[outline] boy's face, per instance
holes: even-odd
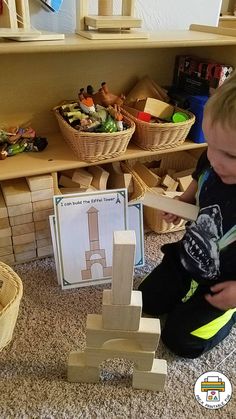
[[[204,133],[208,146],[207,155],[211,165],[216,173],[221,179],[223,183],[228,184],[236,184],[236,130],[228,127],[222,127],[221,123],[216,123],[212,125],[209,116],[205,116],[203,120],[203,129]]]

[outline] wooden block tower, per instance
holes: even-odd
[[[113,250],[112,283],[111,289],[103,290],[102,315],[92,314],[87,315],[86,332],[86,349],[82,352],[71,352],[68,361],[68,381],[75,382],[95,383],[99,381],[99,365],[107,359],[116,358],[124,358],[134,362],[133,381],[133,388],[162,391],[164,387],[167,371],[167,365],[165,360],[155,358],[155,352],[159,342],[160,334],[160,324],[159,319],[141,317],[142,305],[142,296],[140,291],[132,291],[132,284],[136,241],[134,231],[114,231]]]
[[[98,0],[98,15],[89,15],[88,11],[89,7],[89,0],[77,0],[77,28],[76,32],[80,35],[89,39],[130,39],[147,38],[150,36],[146,33],[132,30],[134,28],[140,28],[142,23],[141,19],[134,17],[135,0],[122,0],[122,8],[121,15],[113,15],[113,0]]]

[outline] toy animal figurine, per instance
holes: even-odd
[[[125,97],[122,93],[120,96],[118,96],[110,92],[109,90],[106,82],[101,83],[101,87],[98,92],[92,95],[92,97],[94,101],[95,104],[99,104],[107,107],[107,106],[116,104],[120,106],[123,104]]]
[[[116,104],[114,104],[114,106],[109,105],[107,109],[108,113],[115,119],[118,131],[122,131],[123,129],[123,116],[121,112],[120,106]]]
[[[93,98],[89,96],[87,96],[84,90],[84,88],[81,88],[79,94],[78,93],[79,100],[79,104],[82,111],[88,114],[90,114],[96,111],[94,104]]]

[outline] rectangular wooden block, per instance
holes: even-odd
[[[31,198],[32,202],[43,200],[46,200],[52,198],[54,194],[54,192],[53,188],[47,188],[49,189],[36,190],[31,192]]]
[[[33,212],[33,220],[36,221],[40,221],[48,219],[49,216],[53,214],[54,214],[54,210],[52,207],[51,209],[47,209]]]
[[[30,223],[23,224],[21,225],[13,226],[12,229],[12,236],[17,236],[34,232],[35,230],[34,223],[32,222]]]
[[[18,262],[23,262],[31,260],[35,258],[36,258],[36,250],[31,250],[29,251],[20,253],[16,253],[15,256],[15,261]]]
[[[5,218],[0,218],[0,229],[5,228],[6,228],[10,227],[9,218],[7,217]]]
[[[153,318],[147,318],[141,317],[138,331],[124,330],[114,330],[104,329],[103,326],[102,315],[94,314],[88,314],[87,318],[86,329],[86,342],[87,346],[92,347],[101,347],[106,341],[116,339],[131,339],[138,343],[142,350],[150,351],[154,351],[157,349],[160,337],[161,332],[159,319]]]
[[[33,220],[33,216],[31,211],[30,213],[21,215],[14,216],[9,218],[10,222],[10,225],[13,226],[29,223],[31,223]]]
[[[126,231],[115,231],[113,234],[113,251],[112,274],[112,304],[122,304],[129,305],[131,302],[131,296],[133,285],[133,276],[135,260],[135,256],[136,240],[135,231],[128,230]]]
[[[139,162],[136,162],[133,168],[133,169],[144,182],[147,186],[152,187],[154,187],[160,185],[161,181],[161,178],[156,174],[148,168],[143,164],[138,161]]]
[[[36,241],[35,240],[35,233],[33,232],[25,234],[24,234],[12,237],[13,243],[13,245],[17,245],[24,244],[32,242]]]
[[[103,168],[100,166],[92,166],[88,167],[88,172],[93,176],[92,178],[91,185],[97,189],[100,190],[106,190],[107,188],[107,181],[109,176],[109,172],[108,172]]]
[[[45,246],[50,246],[52,245],[52,241],[50,237],[46,238],[44,238],[37,240],[36,239],[37,246],[38,248],[47,247]]]
[[[3,194],[7,207],[22,204],[26,204],[31,202],[31,197],[29,188],[25,179],[24,178],[20,178],[20,179],[9,180],[5,180],[1,182],[1,185]]]
[[[53,246],[51,245],[47,245],[49,246],[45,246],[43,247],[37,248],[37,256],[40,257],[48,256],[53,255]]]
[[[96,348],[86,347],[85,352],[85,359],[86,365],[94,367],[98,367],[102,362],[108,359],[117,358],[124,358],[128,360],[133,362],[138,370],[146,371],[151,370],[153,363],[155,352],[153,351],[144,351],[140,350],[139,345],[132,341],[120,339],[106,342],[101,348]]]
[[[7,228],[0,229],[0,238],[9,237],[12,235],[11,227],[7,227]]]
[[[12,245],[8,245],[4,247],[0,247],[0,256],[4,256],[6,255],[13,254],[13,249]]]
[[[100,375],[99,368],[97,367],[91,367],[87,366],[85,360],[85,356],[83,352],[71,352],[69,356],[68,363],[67,378],[69,382],[95,383],[99,381]]]
[[[31,242],[23,244],[15,245],[13,246],[14,252],[15,254],[20,253],[25,253],[36,249],[36,241],[32,241],[34,242]]]
[[[48,220],[36,221],[35,222],[35,231],[38,232],[36,231],[46,230],[50,230],[49,219]]]
[[[26,177],[26,180],[28,184],[29,188],[31,192],[34,191],[46,189],[53,189],[53,178],[51,174],[46,174],[48,175],[43,175],[28,177]]]
[[[148,191],[145,194],[144,198],[142,199],[143,205],[163,211],[167,212],[172,213],[184,219],[195,221],[197,218],[199,212],[199,208],[198,206],[182,202],[165,196],[154,194]]]
[[[79,184],[73,181],[72,182],[72,178],[68,176],[62,174],[59,178],[59,183],[58,181],[59,186],[65,187],[68,188],[77,188],[77,190],[80,186]]]
[[[11,206],[7,207],[9,217],[13,217],[27,214],[32,213],[32,203],[30,202],[28,203],[27,203],[16,205]]]
[[[48,209],[52,209],[53,207],[53,199],[51,198],[49,199],[38,201],[33,202],[33,212],[38,211],[46,210]]]
[[[12,245],[12,238],[11,236],[8,236],[4,237],[0,237],[0,247],[4,247],[10,245]]]
[[[167,374],[167,362],[162,359],[154,359],[153,364],[151,371],[141,371],[134,368],[132,386],[136,389],[140,389],[156,391],[163,391],[165,385]]]
[[[7,208],[6,205],[1,189],[0,190],[0,219],[3,218],[7,218],[8,216]]]
[[[47,229],[40,230],[35,232],[36,238],[36,240],[42,240],[40,239],[50,238],[51,236],[51,232],[49,228]]]
[[[15,258],[14,254],[10,254],[2,256],[1,255],[0,259],[3,263],[10,264],[15,262]]]
[[[75,171],[72,177],[72,181],[78,184],[82,187],[89,187],[92,181],[93,177],[93,175],[86,170],[81,168],[76,170]]]
[[[129,305],[116,305],[112,304],[112,294],[111,290],[103,290],[103,301],[102,310],[103,326],[105,329],[120,330],[138,330],[139,328],[142,308],[142,296],[141,292],[137,291],[132,291],[131,296],[131,301]]]

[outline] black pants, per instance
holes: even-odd
[[[208,324],[218,318],[224,315],[225,312],[214,307],[205,300],[204,295],[209,292],[209,287],[199,285],[194,293],[186,302],[181,302],[189,291],[192,279],[180,263],[178,253],[178,242],[172,244],[164,245],[162,249],[164,256],[161,264],[154,269],[144,280],[139,286],[139,290],[142,291],[143,303],[143,312],[156,316],[166,313],[168,313],[167,319],[161,336],[164,343],[170,350],[180,356],[190,358],[195,358],[207,351],[211,349],[227,336],[236,320],[236,312],[233,313],[229,319],[223,321],[223,326],[213,336],[203,338],[192,334],[192,332]]]

